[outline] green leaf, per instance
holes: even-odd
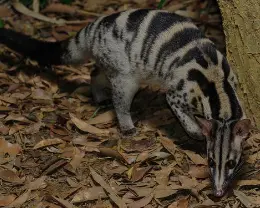
[[[0,28],[3,28],[4,26],[4,22],[1,18],[0,20]]]
[[[71,4],[73,0],[59,0],[62,2],[60,3],[67,4]]]
[[[157,8],[159,9],[163,9],[162,8],[164,5],[166,1],[167,0],[161,0],[159,3]]]

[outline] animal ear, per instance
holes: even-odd
[[[213,124],[212,120],[210,120],[200,117],[195,116],[195,120],[196,119],[198,123],[201,128],[202,132],[203,135],[207,137],[205,138],[209,138],[210,137],[213,126]]]
[[[238,120],[233,129],[233,133],[234,135],[239,137],[243,139],[247,137],[249,134],[249,133],[251,126],[251,121],[248,119],[244,119],[242,120]]]

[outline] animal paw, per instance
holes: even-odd
[[[122,133],[123,137],[132,137],[136,135],[137,133],[137,132],[136,128],[131,128],[133,129],[123,130]]]

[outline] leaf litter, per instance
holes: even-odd
[[[201,207],[256,207],[260,202],[259,182],[260,178],[260,133],[255,133],[246,141],[244,155],[246,161],[242,176],[234,185],[234,190],[221,200],[214,198],[211,189],[205,152],[201,144],[188,138],[165,102],[163,92],[154,87],[144,87],[134,100],[132,110],[138,133],[133,140],[122,139],[117,127],[115,112],[111,105],[97,106],[92,99],[90,89],[90,73],[94,66],[93,61],[79,67],[56,66],[53,71],[42,69],[33,61],[21,60],[21,56],[2,46],[0,52],[0,182],[0,207],[117,207],[167,207],[172,208]],[[0,7],[0,16],[5,26],[46,41],[62,40],[75,34],[78,30],[94,20],[98,16],[132,8],[157,8],[158,0],[95,0],[71,1],[70,5],[53,0],[49,0],[47,6],[42,9],[39,0],[34,0],[33,5],[26,7],[18,1],[8,1]],[[220,14],[214,1],[191,0],[178,0],[176,1],[166,1],[163,8],[192,18],[208,37],[212,39],[223,53],[225,47]]]

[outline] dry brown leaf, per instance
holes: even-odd
[[[45,90],[43,90],[39,88],[37,89],[36,89],[33,91],[32,92],[31,96],[33,99],[40,100],[52,100],[52,96],[51,93]]]
[[[252,208],[254,207],[254,203],[242,192],[238,190],[234,190],[234,194],[240,201],[244,206],[248,208]]]
[[[49,18],[36,12],[34,12],[25,7],[22,3],[19,2],[19,0],[15,0],[13,4],[13,7],[19,12],[26,15],[34,18],[40,20],[56,24],[60,25],[65,24],[65,21],[61,19],[57,20],[53,18]]]
[[[24,133],[29,134],[34,134],[38,133],[40,129],[44,124],[42,122],[38,122],[33,124],[32,124],[25,129],[24,132]]]
[[[40,176],[42,177],[38,178],[32,182],[29,183],[28,188],[28,189],[32,190],[36,190],[45,188],[47,185],[47,183],[45,181],[47,177],[48,176]]]
[[[115,192],[105,181],[99,174],[95,172],[95,170],[90,167],[90,171],[92,176],[94,180],[98,183],[107,191],[110,198],[115,204],[121,208],[127,208],[127,207],[125,203]]]
[[[152,167],[152,166],[145,167],[139,168],[139,167],[135,165],[133,168],[132,172],[131,181],[136,182],[142,179],[145,175]]]
[[[28,124],[32,123],[32,121],[28,120],[28,119],[21,115],[15,114],[9,114],[8,117],[5,118],[5,121],[16,121]]]
[[[110,111],[108,111],[97,116],[91,119],[90,119],[87,121],[88,123],[93,125],[94,124],[101,124],[110,123],[117,118],[116,117],[116,116],[114,111],[112,110]]]
[[[51,127],[50,125],[50,130],[56,134],[63,136],[67,136],[69,134],[67,130],[65,128],[58,126],[52,125]]]
[[[5,6],[1,6],[0,4],[0,18],[6,17],[10,17],[12,13],[10,9]]]
[[[59,204],[63,207],[68,208],[75,208],[75,206],[71,204],[71,203],[66,200],[53,196],[51,197]]]
[[[166,185],[168,185],[169,177],[170,174],[176,164],[176,162],[175,162],[170,165],[166,167],[161,167],[163,168],[159,171],[155,172],[156,178],[156,182],[160,185],[168,186]]]
[[[85,132],[91,133],[97,135],[108,135],[109,133],[109,131],[105,129],[100,129],[95,127],[80,119],[79,119],[74,115],[70,113],[71,121],[81,130]]]
[[[11,126],[9,130],[9,133],[7,134],[12,135],[26,128],[26,125],[20,125],[16,124],[12,126]]]
[[[77,203],[82,202],[95,200],[99,199],[108,198],[107,194],[105,192],[101,186],[94,186],[96,187],[87,188],[82,190],[76,194],[73,198],[71,202],[73,203]]]
[[[192,188],[197,186],[198,185],[198,181],[196,179],[192,178],[192,179],[188,177],[183,175],[179,175],[178,177],[180,182],[181,182],[183,188],[191,189]]]
[[[16,99],[12,97],[2,96],[0,94],[0,101],[3,101],[7,103],[13,104],[17,104],[17,100]]]
[[[61,168],[66,164],[67,164],[67,160],[62,159],[57,161],[56,162],[49,166],[48,167],[48,168],[43,171],[42,174],[43,175],[48,175],[52,174],[57,171],[57,170]]]
[[[161,137],[160,140],[161,143],[166,150],[173,155],[174,155],[176,150],[176,146],[173,142],[173,141],[167,138],[163,137]]]
[[[8,205],[8,208],[11,207],[9,208],[14,207],[19,207],[25,203],[28,199],[31,193],[31,190],[29,190],[25,192],[14,200],[11,204]]]
[[[116,158],[118,160],[122,160],[120,161],[126,162],[125,158],[122,156],[123,155],[118,152],[118,151],[111,148],[101,147],[102,148],[98,148],[99,152],[105,156],[112,157],[112,158]]]
[[[33,149],[37,149],[45,147],[59,144],[63,143],[63,140],[62,140],[58,138],[53,138],[55,139],[46,139],[39,142],[33,147]]]
[[[4,106],[0,106],[0,112],[8,112],[14,110],[12,108]]]
[[[0,207],[5,207],[12,203],[15,199],[17,197],[14,195],[4,195],[6,196],[1,195],[0,198]]]
[[[188,198],[184,198],[177,201],[178,202],[173,202],[172,204],[167,207],[169,208],[188,208],[189,203],[187,199]]]
[[[25,180],[18,177],[16,173],[10,170],[0,170],[0,178],[5,181],[12,183],[18,184],[22,184]]]
[[[76,148],[77,149],[76,153],[72,159],[69,164],[71,165],[74,171],[76,171],[76,170],[79,166],[82,160],[85,155],[85,152]]]
[[[154,197],[157,198],[164,198],[172,195],[178,192],[176,191],[178,190],[173,189],[169,186],[163,186],[159,185],[155,188],[154,193]]]
[[[184,152],[192,161],[194,163],[197,165],[207,165],[207,162],[206,158],[202,158],[200,155],[188,150],[185,150]]]
[[[203,166],[191,165],[189,170],[189,174],[193,177],[201,179],[204,179],[208,177],[209,175],[208,168],[207,166]]]
[[[260,185],[260,180],[254,179],[250,180],[239,180],[237,183],[237,185],[242,186],[251,186],[249,185],[253,186],[257,186]]]
[[[153,199],[153,195],[152,194],[150,195],[145,197],[139,200],[129,204],[128,205],[129,208],[140,208],[144,207],[149,204],[152,200]]]
[[[15,156],[21,152],[22,150],[22,149],[19,144],[12,144],[5,140],[6,139],[0,138],[0,154],[5,154],[7,153],[11,156]]]

